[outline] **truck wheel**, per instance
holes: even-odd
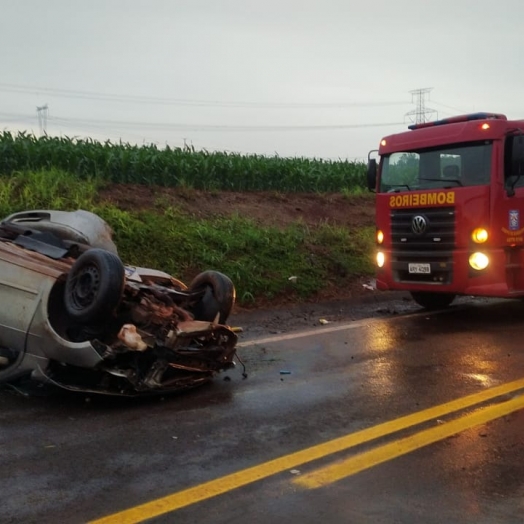
[[[424,308],[428,310],[433,310],[446,308],[452,303],[456,296],[455,294],[445,293],[421,292],[411,292],[410,294],[415,302]]]
[[[233,282],[225,275],[217,271],[206,271],[196,276],[189,286],[189,292],[198,292],[204,290],[204,294],[201,299],[190,309],[196,320],[212,321],[219,315],[218,322],[223,325],[229,316],[234,305],[236,293]]]
[[[76,321],[85,324],[91,323],[111,315],[119,304],[123,291],[125,280],[125,272],[123,264],[118,256],[103,249],[93,248],[82,254],[74,263],[67,276],[64,295],[64,302],[67,313]]]

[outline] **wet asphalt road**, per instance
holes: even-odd
[[[273,340],[243,342],[239,352],[247,365],[249,377],[243,381],[240,367],[215,380],[213,384],[182,395],[137,401],[94,398],[34,388],[25,397],[11,389],[0,391],[0,523],[84,523],[170,495],[151,522],[160,523],[381,523],[522,523],[524,510],[524,410],[516,409],[500,419],[497,410],[522,399],[524,383],[490,400],[480,401],[453,414],[444,413],[406,428],[398,421],[395,433],[379,432],[376,440],[365,439],[358,446],[322,454],[314,462],[304,458],[320,444],[340,437],[352,438],[358,431],[409,415],[470,395],[477,395],[524,377],[524,305],[514,300],[478,306],[458,306],[444,313],[411,315],[328,325],[307,336],[275,336]],[[495,410],[492,420],[427,444],[423,431],[445,428],[454,421],[484,408]],[[299,483],[321,469],[358,457],[361,470],[313,488]],[[302,458],[269,466],[267,462],[306,449]],[[423,440],[418,448],[408,452],[402,439],[414,436]],[[152,513],[151,505],[132,515],[129,521],[143,520]],[[241,471],[253,466],[260,480],[253,482]],[[124,522],[129,513],[108,518],[106,522]],[[208,498],[219,484],[225,493]],[[203,489],[200,484],[230,476]],[[197,490],[175,495],[192,486]]]

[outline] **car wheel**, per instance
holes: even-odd
[[[428,310],[442,309],[448,307],[452,303],[456,296],[455,294],[445,293],[421,292],[411,292],[411,296],[415,302],[424,308]]]
[[[189,286],[189,290],[191,293],[204,291],[203,297],[190,309],[196,320],[213,321],[219,315],[218,322],[223,325],[229,316],[234,305],[236,293],[233,282],[225,275],[217,271],[206,271],[196,276]]]
[[[102,249],[94,248],[85,252],[76,260],[68,274],[65,287],[64,302],[67,313],[76,321],[86,324],[100,320],[112,314],[121,300],[125,279],[125,273],[123,264],[118,256]]]

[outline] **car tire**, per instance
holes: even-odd
[[[447,307],[452,303],[456,296],[455,294],[445,293],[421,292],[411,292],[411,295],[414,301],[425,309],[430,310],[443,309]]]
[[[68,273],[65,287],[64,300],[66,311],[73,320],[85,324],[92,323],[106,318],[113,313],[119,304],[122,296],[125,280],[125,271],[122,262],[118,256],[103,249],[93,248],[82,254],[75,262]]]
[[[225,275],[217,271],[206,271],[196,276],[189,286],[189,293],[205,291],[200,300],[190,309],[196,320],[201,320],[210,322],[215,320],[218,313],[218,323],[224,324],[229,316],[233,307],[235,301],[236,293],[233,282]]]

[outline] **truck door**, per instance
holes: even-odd
[[[506,247],[507,258],[506,262],[508,285],[510,291],[524,290],[523,254],[524,242],[524,138],[521,134],[506,137],[504,152],[504,187],[505,191],[503,200],[497,206],[497,222],[495,234],[501,234],[501,244]]]

